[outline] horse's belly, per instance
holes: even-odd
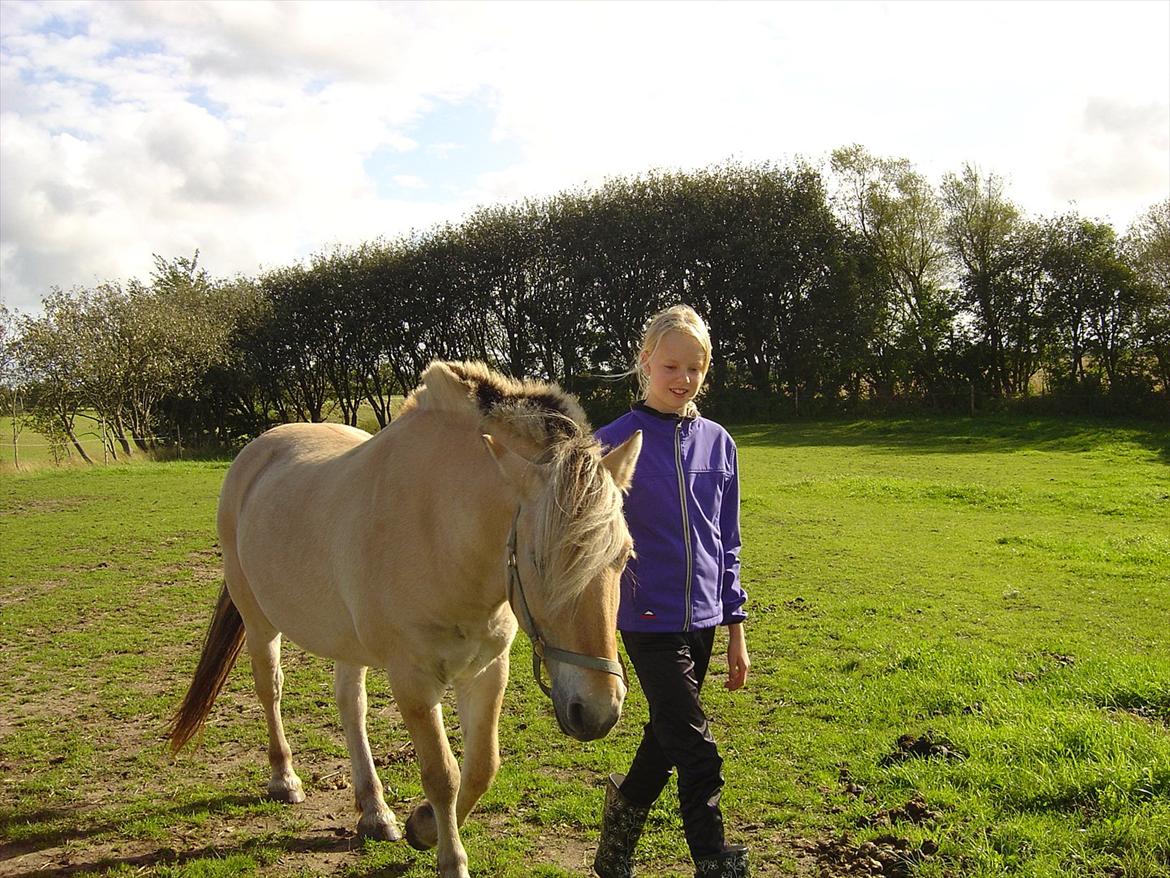
[[[301,577],[294,586],[277,581],[267,582],[264,577],[249,577],[249,592],[267,623],[286,638],[307,651],[322,657],[359,665],[371,665],[373,657],[360,641],[352,613],[333,587],[314,588]]]

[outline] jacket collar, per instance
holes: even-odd
[[[691,416],[683,416],[673,413],[664,413],[654,409],[644,403],[640,402],[632,406],[632,411],[643,413],[664,421],[675,423],[681,421],[684,423],[694,422],[695,418]]]

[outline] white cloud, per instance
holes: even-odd
[[[1165,197],[1170,197],[1170,189],[1167,185],[1167,155],[1170,151],[1170,109],[1157,103],[1138,103],[1124,99],[1091,98],[1085,104],[1082,133],[1067,149],[1062,164],[1052,172],[1052,186],[1057,195],[1076,203],[1081,212],[1093,215],[1106,213],[1112,200],[1120,196],[1142,197],[1161,188]]]
[[[419,177],[414,175],[395,175],[392,179],[395,184],[405,189],[420,190],[427,188],[428,183]]]
[[[1071,200],[1120,226],[1169,191],[1170,5],[1117,2],[1082,3],[442,3],[4,3],[0,35],[0,293],[5,301],[29,309],[49,287],[149,274],[152,253],[185,254],[199,247],[214,274],[254,273],[337,243],[354,243],[458,218],[478,204],[540,195],[654,168],[690,168],[729,159],[788,161],[799,154],[816,160],[838,145],[858,141],[878,153],[905,156],[932,177],[971,161],[1008,178],[1011,195],[1028,211],[1051,214]],[[423,122],[468,100],[491,111],[490,134],[427,129]],[[382,162],[370,176],[370,156],[422,157],[414,163]]]

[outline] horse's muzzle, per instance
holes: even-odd
[[[554,680],[552,700],[556,717],[562,732],[580,741],[596,740],[605,736],[613,727],[620,717],[626,690],[624,683],[618,679],[611,677],[602,684],[585,688],[571,685],[559,686],[560,680]],[[564,683],[583,675],[568,673]]]

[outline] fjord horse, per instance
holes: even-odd
[[[499,765],[498,723],[517,623],[532,638],[537,679],[550,695],[561,730],[580,741],[604,736],[618,719],[627,688],[617,657],[615,627],[620,573],[632,549],[622,510],[621,491],[628,487],[641,446],[640,433],[603,457],[577,401],[554,385],[508,379],[477,363],[434,362],[393,423],[375,435],[334,424],[293,424],[271,429],[242,449],[225,478],[216,519],[226,581],[191,685],[168,733],[175,752],[200,729],[240,650],[246,646],[269,731],[270,796],[293,804],[305,799],[281,721],[281,636],[315,654],[335,660],[335,695],[348,745],[360,835],[390,840],[401,838],[397,821],[385,802],[366,735],[366,668],[383,668],[416,751],[425,798],[406,821],[407,840],[419,849],[437,846],[437,867],[443,878],[467,878],[469,872],[458,828],[494,778]],[[453,688],[465,746],[462,768],[455,761],[444,728],[440,701],[447,688]]]

